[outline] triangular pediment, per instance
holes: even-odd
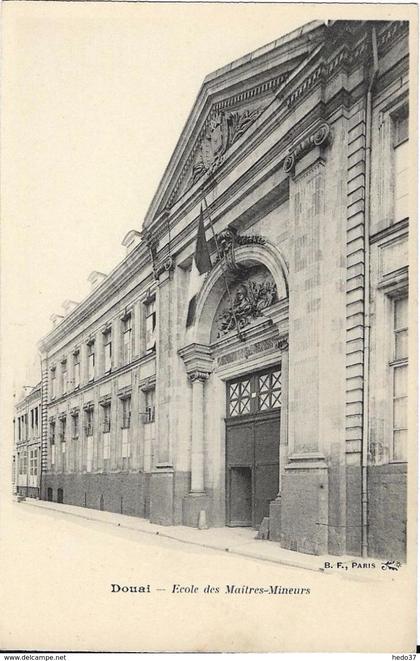
[[[144,228],[149,228],[162,212],[167,211],[193,187],[205,175],[215,171],[234,149],[239,140],[247,133],[272,102],[279,90],[294,72],[315,49],[324,37],[324,25],[317,20],[208,75],[204,82],[145,218]]]

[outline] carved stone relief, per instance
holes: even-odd
[[[262,316],[262,311],[271,306],[276,301],[276,285],[272,279],[267,279],[261,282],[249,279],[236,287],[231,293],[232,302],[222,309],[216,320],[218,331],[217,337],[220,338],[237,328],[241,330],[247,327],[255,319]]]
[[[223,162],[223,156],[227,149],[238,139],[244,134],[247,129],[257,118],[262,113],[262,108],[258,107],[253,109],[248,109],[241,111],[227,112],[223,110],[212,112],[209,117],[204,134],[195,154],[190,184],[191,185],[197,181],[205,172],[211,172],[219,165]]]

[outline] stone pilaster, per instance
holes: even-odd
[[[178,351],[184,362],[188,377],[192,385],[191,430],[191,486],[190,493],[183,498],[183,523],[188,526],[197,527],[201,510],[205,512],[207,523],[209,523],[210,515],[210,499],[205,490],[204,475],[204,419],[204,385],[212,369],[212,361],[209,347],[198,344],[191,344]]]

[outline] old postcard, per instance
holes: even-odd
[[[2,5],[2,469],[0,649],[4,652],[78,652],[415,652],[416,618],[417,190],[417,6],[405,4],[156,3],[128,2],[10,2]]]

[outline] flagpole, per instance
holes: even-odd
[[[240,341],[244,341],[245,339],[239,327],[238,321],[235,312],[233,304],[233,300],[224,269],[223,268],[223,257],[220,250],[219,245],[207,203],[205,196],[204,189],[202,188],[202,192],[203,200],[206,212],[209,220],[212,233],[215,242],[217,254],[222,266],[222,274],[232,313],[235,323],[237,334]]]

